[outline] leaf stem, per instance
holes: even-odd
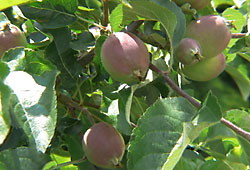
[[[76,15],[79,20],[86,22],[100,28],[105,30],[106,28],[106,27],[96,23],[88,20],[78,15]]]
[[[179,95],[185,98],[192,104],[196,107],[199,108],[202,106],[199,102],[185,92],[179,87],[169,78],[167,74],[158,68],[154,65],[150,63],[150,64],[149,68],[153,71],[164,76],[165,79],[169,86],[175,90]],[[243,137],[249,141],[250,141],[250,133],[246,131],[235,125],[229,121],[224,118],[221,118],[220,122],[225,125],[232,130]]]

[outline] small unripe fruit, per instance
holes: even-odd
[[[200,61],[202,57],[202,53],[200,45],[197,41],[190,38],[184,38],[180,43],[175,51],[175,54],[178,60],[183,64],[187,65],[191,65],[196,63]]]
[[[185,4],[186,3],[192,4],[191,5],[191,7],[197,9],[201,9],[207,6],[211,1],[212,0],[173,0],[176,4],[181,5]]]
[[[143,42],[139,38],[132,34],[123,32],[117,32],[119,33],[114,33],[109,36],[103,44],[101,52],[101,58],[103,66],[107,72],[111,75],[111,77],[118,81],[125,83],[135,83],[144,80],[145,77],[148,70],[150,60],[149,55],[147,48]]]
[[[224,18],[214,15],[210,15],[208,16],[203,16],[201,17],[197,20],[189,24],[186,31],[186,37],[194,39],[198,41],[201,47],[202,51],[202,55],[205,57],[213,57],[219,55],[227,46],[231,38],[231,33],[225,22]]]
[[[199,81],[208,81],[213,79],[219,76],[224,70],[226,65],[225,62],[225,58],[223,53],[222,53],[218,55],[218,56],[210,58],[206,58],[195,64],[194,65],[186,66],[183,67],[183,72],[186,76],[192,80]]]
[[[26,37],[25,36],[23,32],[16,26],[12,24],[6,24],[0,31],[0,58],[1,58],[3,54],[11,48],[20,47],[26,47],[27,43]]]
[[[119,132],[112,126],[106,123],[102,122],[101,122],[94,125],[89,129],[86,131],[84,135],[82,145],[83,143],[83,148],[87,157],[90,162],[99,167],[104,168],[112,169],[113,168],[119,168],[121,164],[120,163],[121,160],[123,156],[125,149],[125,144],[123,138]]]

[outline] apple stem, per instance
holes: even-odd
[[[185,98],[192,104],[196,107],[199,108],[202,106],[201,103],[200,103],[192,97],[185,92],[170,79],[166,73],[161,70],[151,63],[150,64],[149,68],[153,71],[164,76],[165,79],[169,86],[173,89],[181,96]],[[249,141],[250,141],[250,133],[246,131],[235,125],[229,121],[222,117],[220,121],[221,123],[225,125],[232,130]]]

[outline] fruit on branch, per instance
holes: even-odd
[[[11,48],[20,47],[26,47],[27,43],[26,37],[25,36],[23,32],[16,26],[12,24],[8,23],[9,24],[4,25],[2,29],[0,31],[0,58],[1,58],[3,54]]]
[[[191,65],[196,63],[200,61],[203,57],[202,58],[202,53],[200,45],[197,41],[190,38],[184,38],[180,43],[176,49],[175,52],[175,54],[178,60],[183,64],[187,65]]]
[[[143,41],[142,41],[132,33],[118,32],[112,34],[107,38],[103,44],[101,52],[101,58],[103,66],[108,73],[116,80],[125,83],[133,83],[138,82],[144,80],[145,77],[148,70],[150,59],[149,53]]]
[[[119,132],[112,126],[106,123],[102,122],[101,122],[94,125],[89,129],[85,132],[82,143],[85,153],[89,161],[95,165],[102,168],[106,168],[110,169],[114,168],[118,168],[121,166],[120,162],[123,156],[125,149],[125,144],[123,138]]]
[[[201,9],[207,6],[211,1],[212,0],[173,0],[176,4],[181,5],[185,4],[186,3],[192,4],[191,5],[191,7],[197,9]]]
[[[210,15],[208,16],[203,16],[201,17],[197,20],[190,23],[187,28],[186,33],[186,37],[194,39],[198,41],[201,47],[203,57],[213,57],[219,55],[227,46],[231,38],[231,33],[229,28],[227,27],[225,19],[219,16],[215,15]]]
[[[183,72],[186,76],[192,80],[199,81],[208,81],[213,79],[220,75],[224,70],[226,65],[225,60],[224,54],[222,53],[221,53],[215,57],[209,58],[205,58],[199,62],[193,65],[186,66],[185,64],[183,67]]]

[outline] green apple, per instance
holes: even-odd
[[[202,59],[201,61],[195,64],[186,66],[185,64],[182,69],[184,74],[190,79],[192,80],[199,81],[208,81],[213,79],[219,76],[224,70],[226,65],[225,60],[224,54],[222,53],[221,53],[215,57],[207,58]]]

